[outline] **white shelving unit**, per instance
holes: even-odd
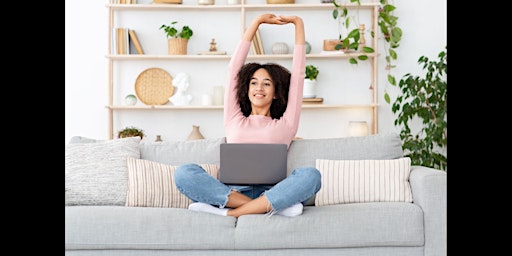
[[[128,111],[152,111],[156,110],[177,111],[199,110],[204,112],[222,110],[223,106],[208,106],[196,105],[182,106],[162,105],[124,106],[117,91],[120,86],[118,81],[120,77],[125,76],[121,71],[124,66],[134,64],[150,66],[158,66],[157,62],[200,62],[204,65],[212,65],[220,63],[227,64],[231,57],[230,53],[235,49],[227,49],[228,55],[197,55],[190,52],[186,55],[151,54],[143,44],[143,48],[149,54],[141,55],[132,54],[124,55],[112,54],[112,30],[116,27],[126,26],[116,17],[125,13],[139,13],[163,12],[171,14],[186,12],[232,12],[240,16],[240,24],[230,24],[230,26],[239,26],[240,37],[249,20],[249,16],[253,13],[299,11],[303,13],[312,13],[320,11],[324,12],[333,10],[333,3],[303,4],[299,3],[293,4],[283,4],[249,3],[245,4],[246,0],[242,0],[241,4],[234,5],[220,4],[210,5],[184,4],[105,4],[108,11],[108,30],[109,34],[107,60],[108,58],[108,103],[106,107],[108,111],[108,129],[109,139],[114,138],[115,131],[122,128],[114,126],[117,113]],[[370,94],[370,104],[303,104],[304,109],[316,109],[361,108],[371,112],[370,133],[375,134],[378,130],[378,120],[377,116],[378,110],[378,87],[377,79],[378,61],[377,40],[366,35],[367,44],[375,49],[376,53],[368,55],[369,68]],[[378,35],[377,22],[379,3],[374,1],[370,3],[363,3],[359,6],[355,4],[346,4],[349,9],[358,9],[358,12],[368,12],[371,18],[366,28],[372,30]],[[313,53],[305,55],[308,64],[316,60],[337,62],[342,61],[348,62],[348,58],[356,56],[360,53],[343,54],[325,54]],[[249,54],[248,61],[276,61],[291,62],[292,54],[276,54],[254,55]],[[142,28],[136,28],[137,33],[142,32]],[[177,25],[183,26],[186,22],[181,22]],[[216,38],[218,42],[223,38]],[[198,34],[194,32],[194,37]],[[226,75],[218,74],[222,77]]]

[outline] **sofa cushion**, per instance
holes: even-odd
[[[380,202],[378,203],[343,204],[316,207],[312,206],[304,207],[303,213],[296,217],[289,217],[274,215],[270,217],[264,214],[252,214],[240,216],[237,221],[236,248],[253,249],[302,248],[344,248],[367,247],[414,246],[424,246],[423,210],[416,204],[398,202]],[[359,252],[352,255],[364,255]]]
[[[140,136],[127,138],[85,143],[67,144],[65,148],[65,205],[125,205],[128,176],[127,175],[127,157],[140,158],[139,144],[141,140]]]
[[[394,133],[387,133],[383,134],[376,134],[367,136],[335,138],[313,139],[293,140],[288,151],[288,164],[287,169],[288,175],[296,168],[307,166],[312,167],[316,167],[316,159],[350,160],[379,159],[395,159],[403,157],[402,143],[398,134]],[[306,205],[314,205],[315,195],[306,201]]]
[[[225,142],[225,137],[219,138],[184,141],[171,141],[155,142],[143,141],[140,143],[141,159],[149,160],[170,165],[179,165],[187,163],[206,164],[212,164],[219,165],[220,161],[220,144]]]
[[[193,202],[180,192],[175,185],[174,177],[174,173],[178,166],[173,166],[143,159],[127,158],[128,172],[128,188],[126,206],[145,207],[160,207],[187,208]],[[218,179],[218,166],[213,164],[201,164],[204,170],[212,176]]]
[[[236,241],[236,224],[237,218],[193,211],[187,209],[173,208],[135,207],[115,206],[67,206],[65,210],[65,250],[97,250],[94,254],[89,251],[89,255],[201,255],[205,255],[210,253],[188,253],[178,250],[211,250],[234,249]],[[154,250],[148,254],[143,250]],[[114,249],[109,251],[100,251],[103,249]],[[88,255],[87,251],[81,252]],[[124,249],[132,251],[120,251]]]
[[[305,207],[302,215],[295,217],[288,217],[276,215],[256,214],[243,215],[237,218],[175,208],[128,207],[116,206],[75,206],[65,207],[65,250],[99,250],[103,249],[134,250],[140,251],[139,255],[144,255],[143,250],[162,250],[161,254],[198,255],[210,254],[200,250],[245,249],[263,250],[259,254],[267,255],[274,254],[264,250],[277,249],[296,249],[290,255],[314,255],[309,253],[301,253],[301,249],[314,249],[371,247],[375,248],[404,247],[423,251],[425,240],[424,234],[423,211],[417,204],[394,202],[382,202],[378,203],[344,204],[317,207]],[[250,253],[241,251],[237,255],[256,255],[256,250]],[[199,250],[196,253],[178,250]],[[355,252],[351,255],[363,255]],[[364,255],[382,255],[376,253]],[[340,255],[334,252],[329,255]],[[422,255],[416,252],[412,255]],[[401,253],[398,255],[411,255]]]
[[[320,171],[321,175],[322,187],[316,195],[315,202],[315,206],[349,203],[376,202],[412,202],[412,194],[409,180],[411,160],[408,156],[403,158],[383,160],[338,160],[316,159],[316,168]]]

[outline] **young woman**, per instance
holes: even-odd
[[[273,14],[264,14],[255,18],[245,32],[234,53],[228,67],[228,85],[225,91],[224,114],[224,123],[227,143],[281,143],[290,145],[298,130],[302,101],[303,79],[305,75],[305,34],[303,20],[297,16],[277,16]],[[238,217],[242,215],[267,213],[293,217],[302,214],[304,202],[318,192],[321,186],[321,179],[319,171],[312,167],[305,167],[296,169],[285,179],[273,186],[263,185],[243,186],[224,184],[208,174],[198,164],[186,164],[179,167],[175,173],[176,185],[179,191],[195,202],[188,206],[190,210],[207,212],[221,215]],[[284,25],[292,23],[295,27],[295,43],[291,73],[285,68],[277,64],[271,64],[245,63],[252,40],[260,24]]]

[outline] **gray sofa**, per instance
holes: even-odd
[[[87,156],[76,156],[85,151],[76,145],[96,144],[101,142],[81,137],[74,137],[66,147],[65,253],[70,256],[75,255],[223,255],[317,255],[438,256],[447,255],[447,172],[419,166],[411,166],[409,179],[413,202],[377,202],[349,203],[315,206],[314,197],[307,202],[302,215],[294,217],[259,215],[247,215],[237,218],[192,211],[185,208],[139,207],[128,207],[121,201],[110,204],[98,198],[77,203],[70,191],[81,185],[67,177],[81,170],[77,165],[90,164]],[[305,139],[292,141],[288,155],[288,172],[299,166],[315,166],[315,159],[397,159],[403,156],[400,139],[397,134],[378,134],[369,136],[322,139]],[[224,143],[224,138],[181,142],[154,142],[140,141],[138,149],[127,152],[141,158],[170,165],[177,165],[188,162],[219,164],[219,143]],[[108,195],[115,194],[116,185],[110,184]],[[127,188],[117,185],[121,194]],[[95,160],[96,165],[105,159]],[[120,156],[109,156],[112,160]],[[116,151],[110,148],[104,152]]]

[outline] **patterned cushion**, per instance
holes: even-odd
[[[412,202],[412,194],[409,181],[411,159],[405,156],[404,158],[385,160],[336,160],[316,159],[316,167],[320,172],[322,176],[322,187],[316,195],[315,202],[316,206],[350,203],[377,202]]]
[[[176,187],[174,180],[174,172],[178,166],[173,166],[152,161],[143,159],[127,158],[128,172],[128,190],[126,202],[126,206],[148,207],[187,208],[193,202],[182,194]],[[218,179],[218,166],[214,164],[201,164],[204,170],[214,177]]]
[[[126,158],[130,157],[135,158],[140,158],[140,153],[139,146],[141,137],[130,137],[128,138],[118,139],[94,142],[90,143],[79,143],[67,144],[65,150],[65,205],[125,205],[126,200],[127,180],[128,182]]]

